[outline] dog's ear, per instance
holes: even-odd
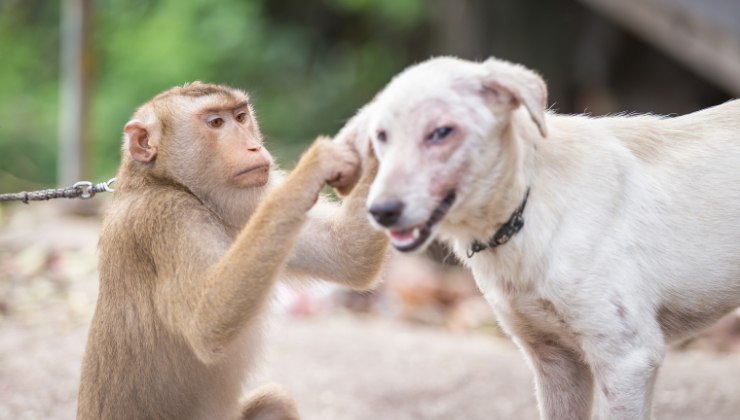
[[[370,139],[369,124],[374,103],[374,99],[358,111],[345,125],[332,140],[336,142],[343,142],[351,144],[360,155],[364,161],[372,152],[370,144]]]
[[[544,81],[539,75],[523,66],[494,58],[490,58],[481,64],[484,68],[482,84],[484,97],[488,103],[494,106],[506,106],[512,109],[522,105],[526,108],[543,137],[547,137],[547,130],[544,117],[547,98],[547,89]]]

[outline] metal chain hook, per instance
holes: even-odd
[[[115,192],[115,190],[111,185],[116,183],[117,179],[117,178],[114,177],[103,183],[97,184],[99,185],[103,185],[103,190],[111,193]]]

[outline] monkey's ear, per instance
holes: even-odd
[[[130,121],[125,125],[124,130],[125,135],[129,152],[134,160],[142,162],[151,162],[156,156],[157,152],[156,141],[152,141],[152,130],[142,121],[135,119]]]

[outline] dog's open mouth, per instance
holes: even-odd
[[[449,192],[432,213],[429,219],[423,224],[411,228],[400,230],[389,229],[389,234],[392,244],[398,251],[405,252],[410,252],[416,250],[428,240],[431,235],[433,226],[442,220],[452,205],[455,199],[455,190]]]

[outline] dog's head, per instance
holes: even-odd
[[[437,224],[469,213],[465,208],[474,190],[489,189],[506,168],[501,163],[506,146],[504,137],[513,113],[520,108],[526,110],[542,137],[546,135],[544,116],[546,89],[543,80],[531,71],[521,66],[494,59],[479,63],[444,57],[435,58],[409,68],[397,76],[339,133],[338,137],[367,140],[368,136],[380,163],[379,171],[369,193],[368,208],[374,222],[387,231],[395,248],[401,251],[411,251],[423,248],[434,234]],[[485,195],[491,191],[478,191]]]

